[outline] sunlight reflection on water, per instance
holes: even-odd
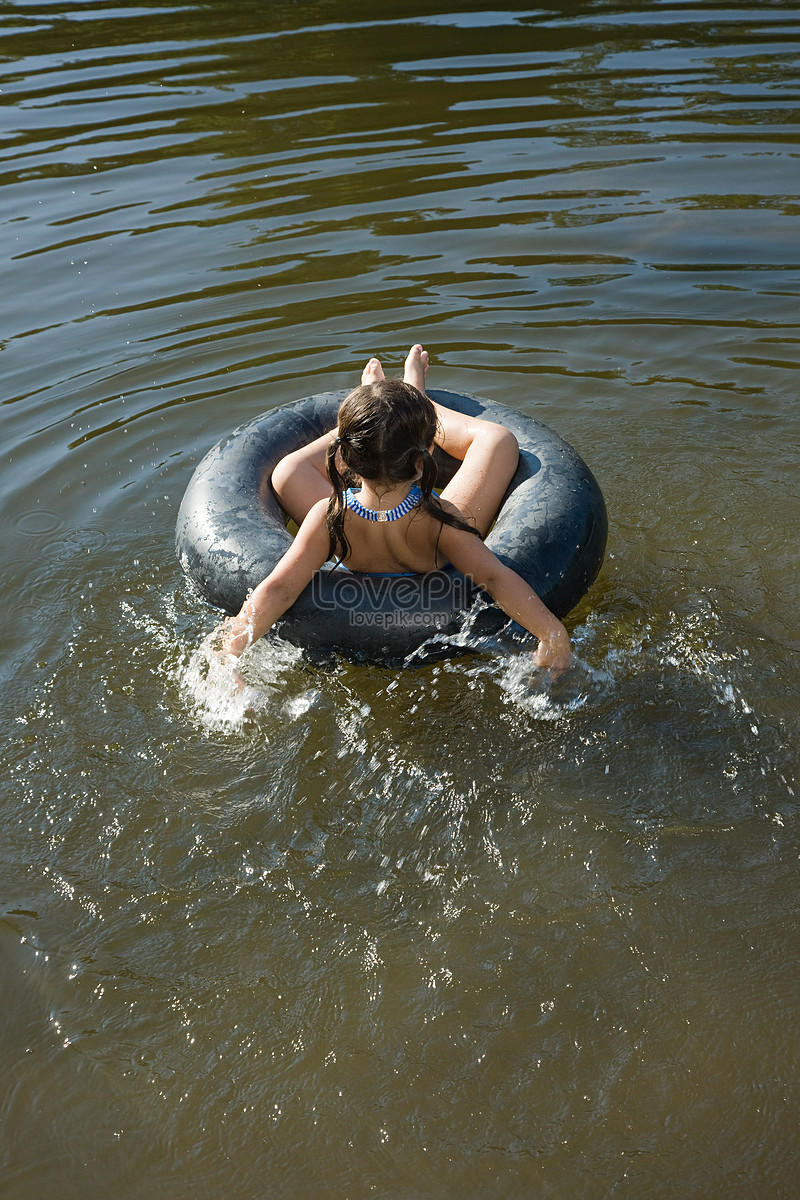
[[[497,1196],[794,1196],[796,1126],[790,1104],[797,1003],[797,422],[797,11],[787,4],[632,8],[597,4],[420,14],[404,0],[386,13],[351,2],[331,19],[317,4],[150,4],[129,10],[88,3],[5,4],[0,84],[10,136],[0,154],[0,220],[5,232],[3,311],[4,730],[6,739],[0,922],[3,1198],[260,1196]],[[554,685],[532,670],[527,646],[507,636],[482,640],[474,653],[399,671],[304,654],[274,638],[253,649],[244,693],[205,671],[196,649],[216,620],[184,582],[173,554],[174,517],[197,458],[245,419],[287,400],[351,384],[374,352],[394,371],[413,338],[430,347],[436,384],[496,398],[550,424],[573,443],[602,482],[612,533],[603,573],[570,618],[575,666]]]

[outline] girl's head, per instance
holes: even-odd
[[[429,398],[410,384],[397,380],[382,380],[357,387],[343,400],[338,413],[338,435],[327,451],[327,470],[333,488],[328,510],[327,521],[330,538],[330,554],[348,555],[350,548],[345,532],[345,484],[337,459],[339,455],[348,473],[370,483],[388,488],[403,483],[418,482],[422,495],[419,508],[443,523],[477,533],[475,529],[460,518],[444,510],[433,492],[438,471],[432,453],[437,428],[436,410]]]
[[[421,478],[420,484],[424,494],[429,494],[435,483],[436,469],[431,453],[437,426],[435,409],[429,398],[411,385],[399,380],[384,380],[356,387],[342,402],[338,415],[338,437],[335,444],[347,469],[360,479],[389,486]],[[335,453],[328,456],[329,473]]]

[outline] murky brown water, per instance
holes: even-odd
[[[798,487],[799,242],[798,13],[794,5],[584,3],[539,8],[346,3],[8,3],[0,9],[2,293],[3,782],[0,854],[0,1195],[4,1198],[403,1198],[794,1197],[798,1148]],[[578,665],[550,692],[529,683],[520,649],[488,641],[475,656],[405,672],[309,659],[273,640],[251,664],[261,697],[249,713],[199,682],[191,651],[215,619],[183,582],[172,548],[176,510],[196,460],[227,430],[274,404],[352,382],[373,352],[394,369],[413,340],[431,348],[434,384],[490,396],[544,419],[577,447],[603,485],[611,519],[609,554],[600,579],[570,619]]]

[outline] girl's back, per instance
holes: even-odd
[[[447,566],[447,558],[437,551],[442,529],[442,523],[418,505],[410,512],[391,522],[368,520],[348,508],[344,515],[344,531],[351,551],[342,561],[349,570],[372,573],[422,573]],[[444,511],[455,512],[453,506],[441,500]],[[357,498],[368,508],[362,489]]]

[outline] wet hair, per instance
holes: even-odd
[[[430,451],[437,431],[436,411],[429,398],[412,385],[400,380],[382,380],[355,388],[343,401],[338,411],[338,435],[327,451],[327,470],[333,488],[327,511],[327,525],[330,539],[329,556],[347,557],[351,548],[345,533],[345,487],[353,482],[349,476],[392,485],[414,480],[418,470],[418,460],[422,460],[421,478],[416,481],[423,493],[419,507],[441,523],[481,536],[479,531],[462,519],[444,510],[434,492],[438,468]],[[341,474],[336,464],[337,450],[347,470],[347,478]]]

